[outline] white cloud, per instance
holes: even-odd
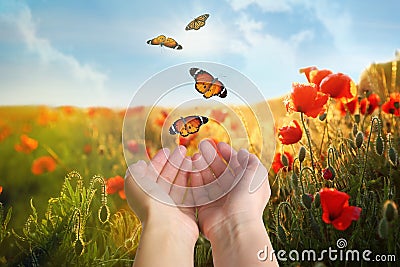
[[[342,8],[336,3],[332,1],[317,1],[312,5],[310,6],[313,10],[317,19],[320,21],[325,28],[331,35],[337,48],[349,47],[349,44],[353,42],[351,33],[352,29],[352,22],[351,15]]]
[[[242,55],[245,61],[242,70],[265,92],[272,95],[266,95],[267,98],[278,96],[284,94],[290,89],[290,85],[287,81],[291,79],[296,79],[297,73],[296,69],[297,51],[301,43],[313,39],[314,36],[311,30],[306,30],[298,32],[286,39],[279,38],[265,31],[261,22],[248,17],[246,14],[242,13],[237,22],[238,28],[242,34],[242,39],[235,40],[235,46],[232,46],[232,50]]]
[[[32,82],[29,87],[29,95],[34,96],[43,97],[43,103],[48,103],[46,96],[53,96],[52,104],[66,104],[71,98],[75,98],[74,94],[79,94],[72,104],[81,103],[82,97],[95,95],[105,98],[105,83],[108,79],[107,75],[97,70],[89,64],[82,63],[73,56],[64,53],[52,45],[48,39],[40,37],[37,32],[36,24],[32,16],[31,11],[28,6],[19,2],[9,1],[4,3],[0,12],[0,22],[2,21],[18,32],[19,37],[26,46],[32,55],[37,55],[40,60],[35,62],[30,62],[32,70],[29,74],[29,67],[20,65],[20,67],[12,66],[12,69],[20,70],[24,70],[23,80],[8,80],[9,87],[19,88],[19,93],[15,92],[14,99],[17,96],[28,92],[22,92],[28,90],[26,86],[27,80]],[[21,59],[19,64],[27,64],[27,61]],[[13,97],[12,92],[6,92],[9,98]],[[41,100],[32,99],[31,103],[36,103]],[[31,77],[32,72],[36,74],[35,78]],[[31,91],[36,90],[40,95]],[[59,92],[59,95],[53,91]]]
[[[245,9],[250,5],[254,4],[259,6],[263,11],[270,12],[278,12],[289,11],[291,10],[291,6],[290,2],[292,1],[282,0],[277,1],[275,0],[227,0],[227,1],[235,11],[239,11],[240,10]]]

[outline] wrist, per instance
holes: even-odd
[[[209,229],[207,229],[206,234],[207,238],[213,243],[223,241],[226,245],[237,244],[239,240],[243,237],[248,238],[247,234],[249,230],[256,229],[263,229],[265,232],[265,227],[263,223],[262,218],[249,218],[245,216],[236,215],[232,215],[219,223],[213,226]]]
[[[146,232],[151,232],[165,238],[169,238],[173,240],[178,240],[188,246],[192,246],[193,247],[197,240],[199,233],[197,226],[194,222],[193,224],[190,223],[179,221],[176,217],[172,218],[165,216],[161,216],[157,215],[157,219],[152,216],[150,214],[145,222],[143,222],[143,230],[146,230]]]

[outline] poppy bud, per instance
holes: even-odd
[[[375,151],[378,155],[382,155],[384,150],[384,144],[383,139],[381,135],[378,135],[378,136],[375,141]]]
[[[311,205],[313,201],[313,196],[309,194],[303,194],[302,197],[302,202],[304,206],[308,209],[311,209]]]
[[[361,148],[362,144],[363,144],[364,134],[360,131],[359,131],[356,136],[356,144],[357,148]]]
[[[320,121],[324,121],[326,119],[327,115],[327,113],[324,113],[319,115],[319,119]]]
[[[287,237],[286,233],[284,229],[281,225],[278,225],[277,227],[277,231],[278,237],[282,243],[286,243]]]
[[[358,129],[357,124],[353,124],[353,129],[352,130],[353,136],[356,136],[358,131]]]
[[[359,123],[360,121],[360,114],[355,114],[354,117],[356,123]]]
[[[318,191],[315,195],[314,200],[313,202],[315,207],[318,208],[319,208],[320,204],[320,195]]]
[[[286,155],[284,154],[282,154],[281,157],[281,161],[284,166],[287,167],[289,166],[289,161]]]
[[[300,162],[303,162],[305,158],[306,154],[306,150],[304,146],[301,146],[299,151],[299,155],[298,158]]]
[[[387,200],[384,204],[383,209],[383,215],[386,220],[390,223],[394,221],[398,218],[398,211],[397,206],[395,202],[391,200]]]
[[[331,166],[327,166],[329,167],[323,170],[323,178],[326,180],[333,180],[335,177],[335,171]]]
[[[378,231],[379,237],[383,239],[387,239],[388,235],[388,223],[386,219],[382,218],[379,223],[378,227]]]
[[[395,166],[397,166],[397,162],[398,156],[397,151],[392,147],[391,146],[388,152],[389,158],[390,163]]]

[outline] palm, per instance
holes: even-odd
[[[195,166],[202,168],[205,170],[198,173],[204,183],[216,178],[209,178],[215,176],[218,180],[222,179],[221,183],[214,183],[214,187],[220,186],[219,190],[213,190],[225,195],[221,198],[206,205],[202,206],[198,209],[198,216],[201,228],[206,236],[211,229],[222,223],[228,218],[236,217],[237,218],[249,218],[253,219],[260,218],[263,209],[268,201],[269,193],[269,187],[267,182],[263,182],[267,174],[266,169],[261,165],[256,157],[244,151],[238,153],[224,143],[218,146],[220,153],[229,166],[230,171],[226,173],[227,165],[220,157],[213,157],[211,151],[213,147],[206,144],[199,148],[202,152],[203,162],[199,155],[196,157]],[[253,177],[259,177],[258,183],[262,185],[257,192],[249,193],[250,185],[254,182]],[[207,163],[211,168],[205,169],[201,165]],[[214,175],[209,174],[211,169]]]
[[[185,227],[191,234],[197,238],[199,232],[195,218],[195,208],[180,208],[180,206],[192,206],[193,198],[185,198],[185,192],[182,186],[185,186],[189,175],[187,170],[191,170],[191,161],[184,157],[185,151],[180,151],[177,148],[170,156],[168,150],[160,150],[154,157],[148,165],[145,161],[140,161],[129,168],[129,172],[135,179],[127,179],[125,188],[127,196],[128,203],[143,222],[148,221],[150,216],[153,221],[159,221],[160,223],[172,221],[176,222],[177,227]],[[142,204],[139,208],[137,205],[138,202]]]

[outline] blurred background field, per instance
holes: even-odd
[[[269,177],[273,195],[262,217],[275,249],[325,249],[341,238],[348,240],[348,248],[369,249],[376,253],[399,255],[400,244],[396,241],[399,235],[398,210],[400,180],[398,152],[400,148],[398,105],[399,78],[397,62],[389,64],[374,64],[364,72],[354,99],[355,107],[351,110],[338,100],[330,98],[325,115],[314,119],[309,117],[304,120],[299,140],[287,146],[277,141],[283,126],[300,119],[298,113],[288,115],[282,98],[273,99],[247,107],[207,105],[177,110],[160,107],[152,108],[141,106],[119,109],[100,107],[79,108],[72,106],[0,106],[0,265],[52,266],[61,262],[73,262],[78,265],[130,266],[133,262],[141,230],[140,222],[127,206],[123,189],[123,179],[127,165],[141,159],[150,158],[162,147],[173,147],[178,144],[186,146],[189,154],[195,153],[199,142],[204,139],[227,142],[237,149],[244,147],[256,154],[267,167],[272,164]],[[340,190],[350,196],[350,204],[362,208],[360,219],[345,230],[334,229],[322,219],[319,190],[326,187]],[[176,118],[190,114],[205,115],[211,119],[198,133],[185,137],[168,135],[168,128]],[[195,249],[195,266],[212,266],[210,243],[200,236]],[[323,261],[326,266],[340,266],[341,262]],[[314,264],[294,261],[293,266],[311,266]],[[299,164],[300,151],[303,146],[307,154]],[[253,114],[264,114],[262,121],[257,121]],[[368,102],[371,95],[380,100],[376,103]],[[314,151],[314,162],[310,161],[310,150]],[[393,102],[393,107],[387,111],[384,107]],[[307,140],[306,127],[310,132],[311,140]],[[273,113],[265,109],[267,102]],[[383,148],[377,147],[381,141]]]
[[[76,209],[81,210],[84,201],[79,197],[76,203],[73,196],[89,194],[91,190],[92,176],[99,175],[105,179],[110,220],[135,221],[133,225],[122,225],[118,231],[116,224],[109,223],[107,227],[96,221],[98,211],[102,206],[101,187],[96,187],[90,212],[84,218],[93,224],[83,232],[97,242],[88,241],[86,251],[94,244],[100,249],[97,237],[93,236],[93,228],[102,229],[106,232],[121,231],[129,235],[140,225],[127,205],[123,191],[123,179],[127,165],[140,159],[151,158],[157,150],[163,147],[173,147],[179,144],[186,146],[189,154],[195,153],[199,142],[207,137],[215,142],[223,141],[229,143],[237,148],[246,147],[259,155],[264,150],[263,163],[271,165],[276,142],[269,142],[275,135],[274,121],[270,112],[264,112],[266,103],[256,105],[252,110],[243,107],[219,108],[209,106],[189,108],[182,112],[207,115],[211,120],[197,133],[185,138],[177,136],[165,135],[170,125],[178,114],[170,114],[170,109],[158,107],[149,112],[149,108],[141,106],[126,109],[113,109],[102,107],[81,108],[70,106],[51,107],[47,106],[0,106],[0,148],[1,152],[0,171],[0,184],[2,191],[0,198],[2,205],[3,233],[8,232],[0,241],[0,263],[30,262],[32,253],[28,251],[34,247],[45,247],[59,230],[60,222],[68,218],[74,221]],[[72,249],[77,227],[75,223],[63,225],[66,237],[71,239],[67,248]],[[92,264],[98,255],[102,255],[108,260],[112,257],[105,253],[101,254],[97,250],[94,254],[86,253],[87,261],[81,259],[80,263]],[[67,187],[65,177],[74,171],[81,175],[83,188],[87,188],[87,193],[79,184],[79,179],[68,179]],[[123,250],[129,254],[116,254],[115,257],[133,259],[132,250],[127,249],[123,239]],[[52,214],[59,212],[58,217],[65,218],[49,227]],[[62,191],[70,185],[76,192],[68,191],[71,199],[66,201]],[[254,113],[261,112],[267,114],[262,123],[254,119]],[[35,229],[46,228],[39,231],[46,234],[40,239],[34,239],[38,234],[31,230],[34,223]],[[58,210],[49,212],[54,201],[65,206]],[[13,208],[8,225],[4,225],[4,219],[9,208]],[[117,240],[113,238],[102,245],[111,247],[110,242],[116,246]],[[51,259],[67,258],[63,253]],[[265,134],[269,135],[264,145],[262,137]],[[133,245],[137,246],[137,236]],[[16,238],[22,234],[23,239]],[[123,128],[126,133],[122,134]],[[61,247],[58,252],[63,251]]]

